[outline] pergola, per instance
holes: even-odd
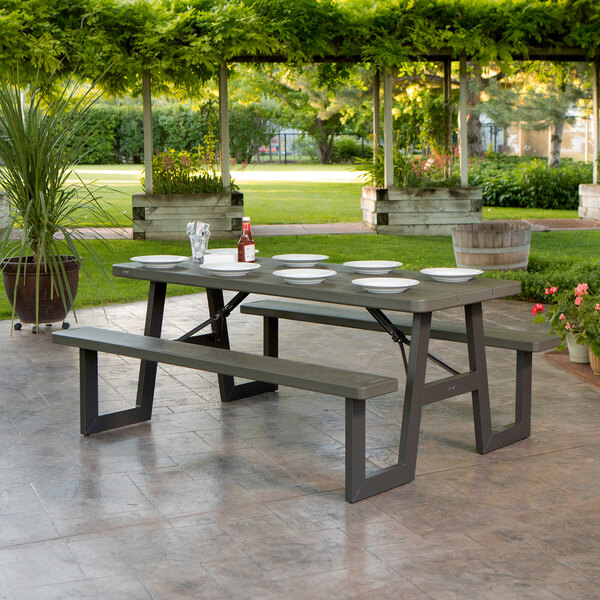
[[[467,152],[467,65],[469,57],[463,55],[456,58],[449,49],[412,57],[412,61],[441,62],[444,68],[444,80],[443,87],[445,103],[449,103],[451,96],[451,66],[453,61],[459,61],[459,76],[458,131],[461,187],[468,187]],[[381,82],[383,80],[383,115],[384,187],[393,187],[393,122],[392,113],[393,97],[391,67],[375,69],[373,77],[373,122],[374,144],[380,144],[380,124]],[[228,102],[228,64],[241,63],[269,63],[286,62],[283,55],[241,55],[220,62],[218,72],[219,104],[219,129],[222,174],[225,192],[229,192],[230,170]],[[152,193],[152,157],[153,153],[152,122],[151,72],[145,71],[143,77],[144,149],[145,181],[145,193]],[[593,184],[599,184],[600,128],[600,56],[591,61],[593,69],[593,107],[592,111],[593,169]],[[575,48],[552,49],[532,48],[527,56],[514,55],[513,60],[534,60],[554,62],[588,62],[585,51]],[[360,57],[327,56],[313,62],[363,62]],[[451,123],[447,121],[445,139],[448,147],[451,134]]]

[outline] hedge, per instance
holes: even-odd
[[[545,159],[537,158],[530,159],[497,155],[473,163],[470,167],[469,184],[483,188],[483,205],[488,206],[497,206],[554,209],[575,209],[579,206],[578,189],[580,183],[592,183],[592,163],[575,162],[564,158],[558,168],[549,167]]]

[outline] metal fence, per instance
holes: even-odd
[[[311,162],[318,162],[318,154],[316,148],[316,144],[314,140],[302,132],[277,132],[273,136],[269,145],[263,146],[255,153],[253,160],[257,163],[282,163],[284,164],[303,161]],[[361,146],[360,156],[363,157],[370,155],[371,149],[367,142],[359,136],[351,136],[344,134],[344,137],[355,137]]]

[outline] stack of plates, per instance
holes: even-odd
[[[483,271],[478,269],[458,268],[429,268],[421,270],[421,273],[431,276],[435,281],[444,282],[460,283],[468,281],[474,277],[483,273]]]

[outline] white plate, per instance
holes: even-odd
[[[303,268],[316,266],[320,262],[330,258],[326,255],[312,254],[284,254],[273,256],[272,258],[281,262],[286,266]]]
[[[238,277],[243,276],[251,271],[261,267],[261,265],[257,263],[235,262],[224,262],[220,263],[199,264],[199,267],[219,276],[226,277]]]
[[[356,273],[376,275],[389,273],[396,268],[402,266],[402,262],[393,261],[366,260],[362,261],[353,261],[342,263]]]
[[[352,284],[356,285],[362,288],[363,290],[374,293],[399,293],[403,292],[410,287],[420,284],[418,280],[402,278],[362,278],[358,279],[352,280]]]
[[[468,281],[474,277],[483,273],[483,271],[478,269],[458,268],[429,268],[421,270],[421,273],[431,276],[435,281],[444,282],[462,283]]]
[[[336,275],[336,271],[324,269],[307,269],[301,268],[299,269],[286,269],[274,271],[273,275],[283,278],[287,283],[294,284],[300,284],[309,285],[322,283],[326,278]]]
[[[190,257],[171,255],[148,255],[133,257],[130,260],[138,263],[147,268],[162,269],[172,268],[182,262],[190,260]]]

